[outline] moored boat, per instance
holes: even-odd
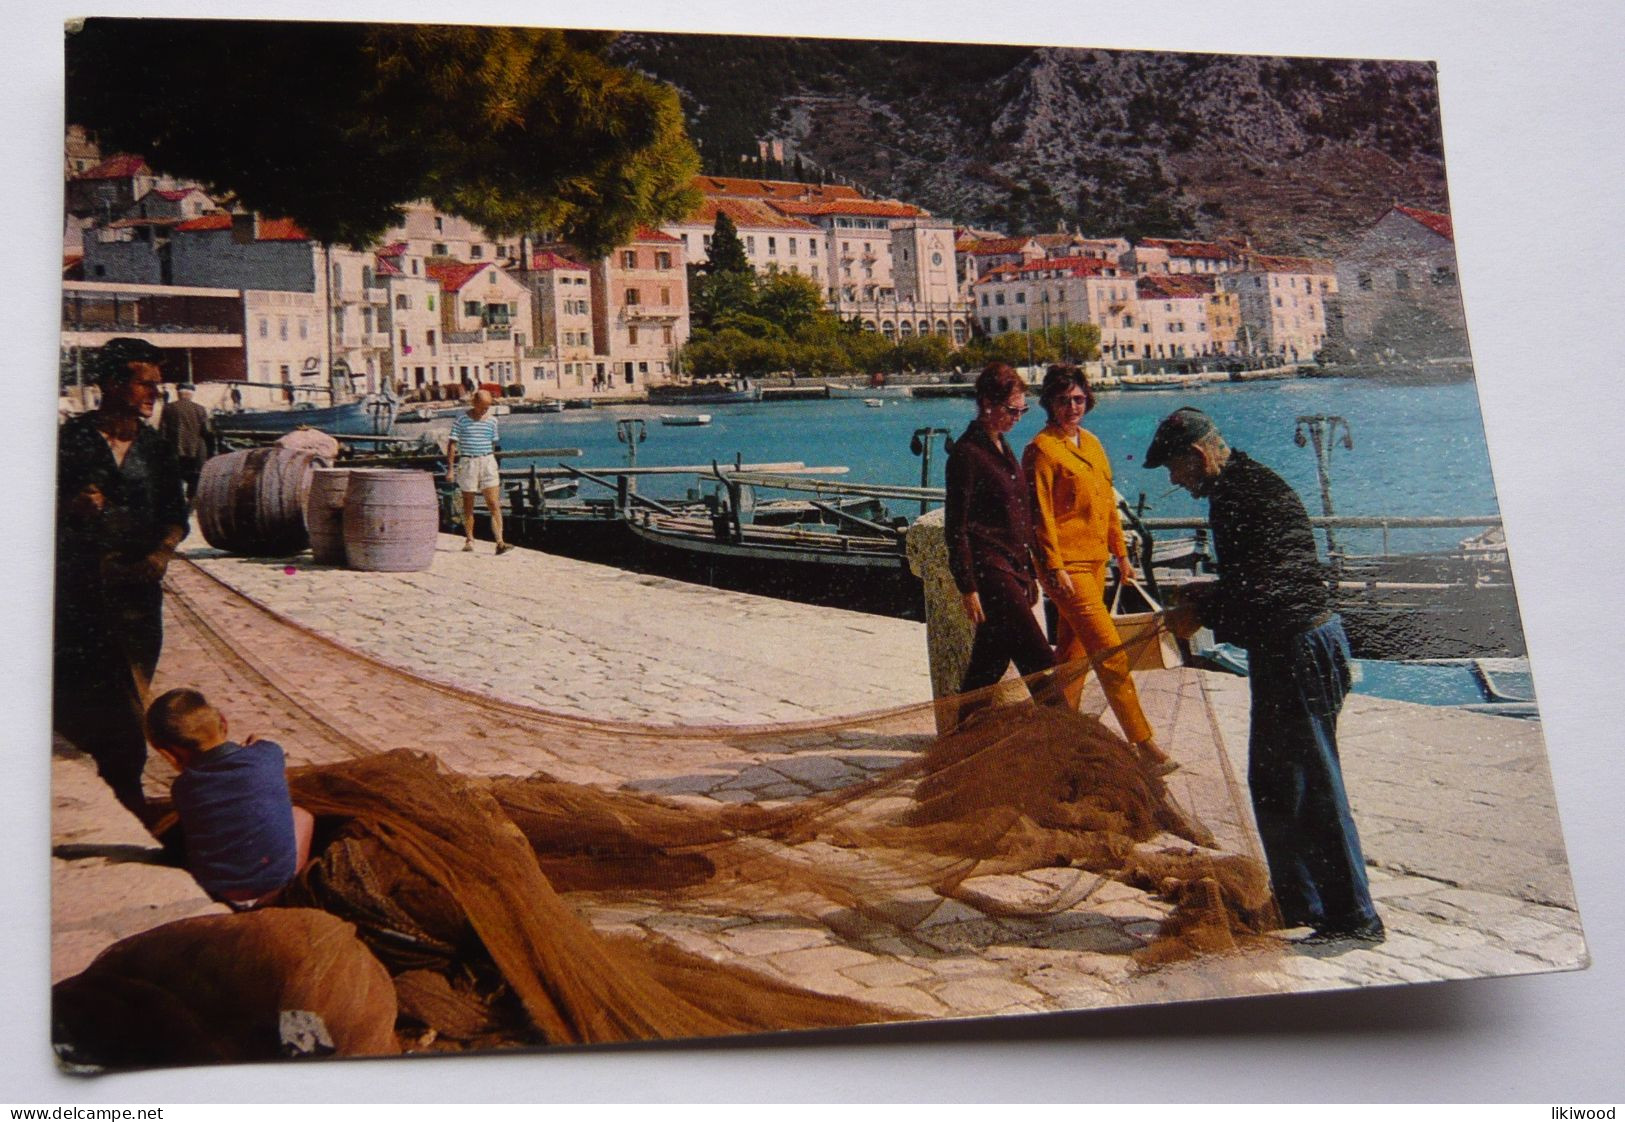
[[[323,406],[304,404],[277,410],[249,410],[219,413],[214,420],[218,428],[225,431],[260,432],[290,432],[297,428],[308,427],[335,434],[360,435],[377,435],[389,432],[395,421],[398,400],[387,395],[372,394],[339,405]]]
[[[711,421],[711,415],[706,413],[688,414],[680,414],[662,413],[657,417],[662,425],[691,427],[709,425]]]

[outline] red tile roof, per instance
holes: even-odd
[[[1255,254],[1247,256],[1245,271],[1308,274],[1331,274],[1336,272],[1332,262],[1326,259],[1290,256]]]
[[[863,199],[862,193],[855,188],[840,185],[724,177],[696,176],[692,184],[704,194],[712,196],[732,196],[748,198],[816,201],[823,200]]]
[[[788,215],[845,215],[861,217],[925,217],[929,212],[910,204],[887,200],[871,200],[859,198],[841,200],[806,202],[775,199],[770,201],[770,205]]]
[[[156,189],[154,193],[160,197],[170,201],[178,201],[185,198],[195,192],[202,193],[200,188],[194,187],[175,189]]]
[[[259,220],[256,241],[309,241],[314,239],[290,218],[263,218]],[[233,229],[233,215],[223,212],[213,212],[182,222],[174,228],[178,231],[208,231],[229,230]]]
[[[1214,293],[1217,284],[1212,276],[1185,274],[1158,274],[1137,278],[1137,293],[1141,298],[1160,299],[1178,299],[1203,298]]]
[[[757,229],[766,228],[817,232],[820,228],[813,224],[786,215],[770,204],[759,200],[727,197],[706,197],[686,219],[684,224],[700,224],[714,228],[717,213],[726,213],[737,227]]]
[[[160,217],[132,216],[114,220],[106,224],[109,229],[145,227],[152,226],[174,226],[190,220],[172,216]]]
[[[679,239],[663,232],[646,226],[639,226],[630,242],[635,243],[681,243]]]
[[[392,255],[388,255],[382,251],[375,253],[375,276],[405,276],[404,270],[392,259]]]
[[[1423,225],[1437,234],[1453,242],[1453,223],[1451,215],[1395,204],[1393,210]]]
[[[1024,236],[992,239],[963,239],[957,242],[955,247],[957,252],[975,256],[988,256],[1014,254],[1020,253],[1033,239]]]
[[[1116,263],[1100,258],[1074,256],[1061,258],[1044,258],[1018,264],[1012,263],[998,266],[982,276],[982,280],[997,276],[1013,276],[1046,272],[1061,272],[1073,277],[1087,277],[1104,275],[1107,270],[1117,271]]]
[[[79,179],[120,179],[149,174],[151,170],[142,157],[128,154],[117,154],[75,177]]]
[[[475,276],[489,266],[489,262],[477,264],[466,263],[447,258],[438,258],[425,261],[425,272],[428,277],[438,282],[445,292],[456,292],[466,285]]]
[[[382,247],[376,251],[379,256],[396,257],[403,255],[407,252],[408,247],[408,243],[403,241],[398,241]]]
[[[1211,259],[1227,259],[1232,255],[1224,246],[1212,242],[1151,238],[1143,238],[1138,244],[1163,249],[1172,257],[1204,258]]]
[[[531,268],[536,271],[550,271],[563,270],[588,271],[588,267],[569,258],[549,250],[544,250],[534,254],[532,259]]]

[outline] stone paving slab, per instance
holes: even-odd
[[[228,908],[211,900],[186,871],[160,863],[162,851],[138,821],[120,805],[96,773],[94,761],[59,740],[53,748],[51,779],[53,807],[51,982],[82,972],[101,951],[118,940],[165,923],[196,915],[225,913]]]
[[[966,881],[966,898],[993,909],[1074,892],[1073,907],[1043,918],[1003,919],[923,890],[869,903],[901,927],[852,912],[826,914],[819,923],[764,915],[699,915],[582,899],[581,912],[604,932],[638,931],[825,992],[851,994],[925,1016],[977,1016],[1577,968],[1586,961],[1538,724],[1353,697],[1341,732],[1349,787],[1391,939],[1374,949],[1292,947],[1137,972],[1127,954],[1150,940],[1168,905],[1112,880],[1079,894],[1074,871],[1053,869]],[[192,547],[183,556],[276,614],[420,676],[564,714],[656,724],[791,722],[919,703],[930,697],[923,625],[724,592],[519,550],[496,559],[485,542],[471,555],[448,535],[424,574],[356,573],[310,565],[308,557],[271,564]],[[441,728],[417,695],[362,665],[336,666],[317,649],[254,651],[267,618],[216,590],[211,626],[240,642],[251,662],[223,657],[219,635],[171,607],[159,688],[207,676],[228,710],[247,709],[273,728],[297,718],[290,697],[316,709],[330,736],[318,753],[289,749],[299,763],[344,757],[345,730],[395,721],[402,740],[471,775],[514,774],[544,768],[572,781],[657,791],[704,803],[770,800],[837,788],[907,759],[907,752],[865,733],[790,735],[758,742],[752,754],[679,740],[589,758],[543,743],[527,756],[482,743],[479,728]],[[1182,766],[1169,788],[1233,852],[1257,852],[1244,791],[1248,697],[1244,679],[1182,668],[1137,676],[1152,725],[1182,730],[1166,746]],[[109,870],[74,861],[61,871],[58,897],[114,901],[119,926],[79,916],[56,932],[61,964],[140,923],[189,904],[169,869],[120,864],[118,888],[101,881]],[[69,799],[57,802],[58,844],[80,831],[88,808]],[[213,585],[180,566],[170,577],[201,599]],[[832,850],[823,857],[862,861],[864,855]],[[149,787],[165,783],[161,769],[149,769]]]

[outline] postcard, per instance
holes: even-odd
[[[636,31],[91,17],[68,26],[52,718],[52,1037],[69,1073],[302,1058],[500,1051],[991,1018],[1577,970],[1588,965],[1475,383],[1434,70],[1428,62]]]

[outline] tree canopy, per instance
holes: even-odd
[[[736,225],[727,213],[719,209],[715,220],[712,238],[707,253],[707,261],[703,267],[709,274],[732,273],[748,273],[753,270],[746,253],[745,247],[738,234]]]
[[[605,59],[612,34],[544,29],[322,23],[92,18],[70,31],[67,44],[67,119],[94,131],[105,149],[140,153],[155,170],[203,182],[261,213],[292,218],[321,241],[363,246],[401,219],[401,205],[421,198],[502,235],[544,229],[596,256],[627,240],[637,227],[687,215],[697,201],[690,183],[699,166],[674,89]]]

